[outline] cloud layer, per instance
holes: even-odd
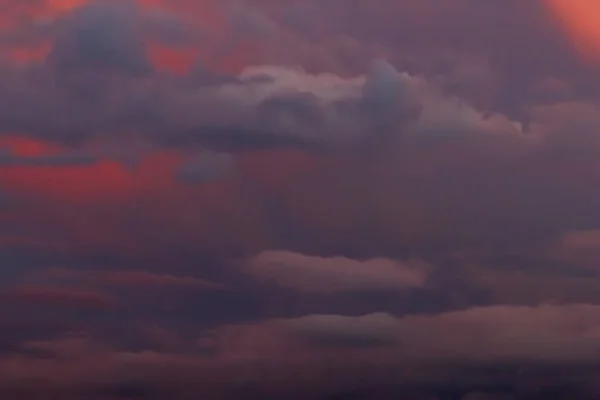
[[[596,33],[585,2],[503,0],[491,1],[376,0],[351,5],[341,1],[246,0],[26,1],[0,0],[0,299],[0,394],[7,398],[35,398],[44,395],[70,399],[167,398],[251,398],[558,399],[594,399],[598,394],[599,310],[600,206],[600,117]]]

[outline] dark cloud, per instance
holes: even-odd
[[[53,281],[71,283],[86,284],[94,286],[102,286],[110,288],[127,288],[132,289],[136,288],[147,289],[175,289],[182,290],[186,288],[198,291],[204,290],[209,291],[213,291],[228,290],[226,286],[197,278],[192,276],[179,276],[167,274],[161,274],[140,270],[122,270],[124,269],[102,271],[94,270],[84,270],[82,271],[62,268],[46,269],[34,275],[30,278],[36,278],[42,281]]]
[[[41,394],[63,398],[282,398],[527,399],[596,398],[598,393],[598,292],[600,173],[598,70],[584,58],[544,1],[378,0],[367,2],[292,0],[88,2],[74,5],[58,2],[0,0],[0,146],[0,257],[1,273],[0,394],[8,398],[32,398]]]
[[[112,299],[110,295],[95,291],[68,287],[57,287],[47,286],[30,285],[26,286],[18,286],[1,294],[5,302],[26,303],[34,302],[42,306],[53,304],[63,305],[68,307],[81,308],[112,308],[117,305],[116,301]]]
[[[595,306],[495,307],[469,310],[430,317],[394,318],[383,313],[353,318],[338,316],[312,316],[291,320],[275,320],[253,325],[229,326],[189,344],[185,353],[164,351],[140,352],[119,350],[89,336],[72,334],[52,339],[29,340],[20,345],[18,355],[4,357],[0,365],[4,390],[18,387],[31,379],[42,378],[49,384],[43,387],[29,387],[32,394],[39,390],[72,393],[104,393],[108,390],[149,392],[160,398],[177,392],[187,396],[202,392],[214,393],[215,398],[236,398],[235,389],[256,390],[264,396],[321,396],[327,393],[386,393],[407,398],[445,398],[451,393],[466,398],[536,398],[542,395],[592,395],[593,383],[598,371],[595,356]],[[208,346],[217,348],[211,357],[199,351]],[[18,363],[25,367],[17,374],[14,366]]]
[[[138,23],[139,12],[134,2],[123,2],[107,5],[97,1],[74,11],[63,21],[49,57],[47,61],[62,73],[69,74],[85,72],[87,70],[113,71],[131,74],[149,73],[151,66],[145,55],[145,49],[143,39],[138,35],[136,30]]]
[[[299,334],[310,341],[329,346],[348,346],[352,347],[373,346],[392,345],[397,339],[394,333],[396,329],[394,317],[384,313],[378,313],[359,317],[347,317],[332,315],[311,315],[303,317],[287,322],[289,326]]]
[[[210,153],[201,153],[181,168],[177,174],[178,178],[186,182],[193,183],[203,183],[209,181],[225,179],[234,173],[235,166],[235,162],[233,158],[227,154]]]
[[[83,154],[65,154],[51,155],[29,156],[20,156],[12,154],[10,151],[0,152],[0,166],[6,167],[15,166],[33,166],[44,167],[61,166],[65,167],[74,166],[82,166],[91,165],[96,163],[100,160],[93,155]]]
[[[3,190],[0,190],[0,210],[3,211],[9,208],[13,205],[13,201],[10,195]]]

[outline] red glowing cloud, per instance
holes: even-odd
[[[557,17],[571,38],[576,47],[581,51],[583,55],[596,62],[600,61],[600,3],[595,0],[545,0],[549,8]]]
[[[9,32],[18,28],[23,22],[32,23],[39,21],[54,19],[67,12],[86,3],[86,0],[50,0],[30,2],[31,1],[17,2],[10,0],[1,0],[0,5],[2,11],[0,18],[0,32]],[[15,61],[23,63],[44,59],[49,52],[52,46],[51,41],[47,40],[40,40],[26,45],[11,46],[8,50],[9,53]]]
[[[270,240],[261,197],[267,193],[284,193],[288,186],[287,182],[312,171],[319,166],[319,160],[297,151],[254,151],[239,155],[236,162],[240,180],[236,177],[200,184],[188,184],[177,179],[177,172],[187,160],[183,155],[174,151],[158,150],[143,157],[136,168],[129,168],[109,159],[85,165],[10,165],[0,167],[0,187],[42,203],[41,208],[27,206],[23,212],[13,211],[8,215],[16,222],[42,233],[33,237],[41,244],[58,240],[74,251],[78,249],[104,249],[123,254],[144,256],[176,244],[195,246],[195,243],[208,243],[212,246],[239,246],[262,247]],[[0,141],[0,147],[11,148],[14,154],[24,157],[38,157],[65,152],[58,146],[13,136]],[[6,246],[22,243],[20,238],[9,237],[4,240]],[[42,232],[51,232],[51,238]],[[147,240],[157,240],[153,245]],[[148,225],[139,229],[140,224]]]

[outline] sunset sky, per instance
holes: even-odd
[[[0,399],[114,400],[119,399],[383,399],[434,400],[597,399],[600,394],[600,1],[589,0],[0,0]]]

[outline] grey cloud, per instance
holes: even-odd
[[[306,124],[314,128],[318,129],[324,118],[323,111],[318,102],[318,98],[310,93],[299,93],[275,95],[262,102],[259,106],[258,113],[264,115],[265,120],[274,119],[275,121],[287,118],[292,120],[297,124]]]
[[[180,36],[183,44],[186,33],[186,22],[171,14],[157,11],[145,12],[132,2],[118,4],[94,2],[69,13],[57,23],[58,37],[46,64],[22,70],[8,68],[7,75],[12,77],[0,93],[7,103],[6,116],[0,115],[0,128],[32,134],[47,138],[79,142],[108,131],[117,136],[132,131],[140,131],[150,139],[165,143],[202,136],[199,144],[207,143],[218,136],[223,137],[228,146],[235,147],[235,142],[252,144],[257,147],[301,147],[308,151],[311,147],[302,143],[314,143],[314,147],[325,147],[342,143],[377,143],[376,148],[390,147],[394,139],[412,123],[418,120],[428,120],[458,111],[471,121],[461,122],[455,129],[477,129],[478,112],[465,104],[460,110],[447,100],[434,100],[422,90],[428,86],[421,78],[398,72],[387,61],[376,61],[367,75],[345,78],[331,73],[311,74],[300,69],[272,66],[247,68],[239,76],[221,77],[196,71],[191,76],[177,79],[152,71],[144,47],[144,27],[157,34]],[[238,132],[231,135],[222,134],[194,135],[185,132],[211,131],[211,127]],[[447,130],[452,121],[442,120],[432,129]],[[233,18],[230,22],[232,26],[244,25]]]
[[[264,105],[257,111],[257,103],[252,101],[237,112],[228,98],[219,93],[195,90],[199,82],[209,80],[201,85],[215,81],[225,90],[230,90],[232,84],[238,86],[240,96],[255,85],[251,79],[257,73],[248,73],[240,79],[196,72],[183,80],[167,79],[153,72],[145,53],[144,36],[158,35],[159,40],[187,45],[185,37],[193,38],[194,33],[186,30],[186,22],[171,13],[155,11],[143,12],[134,2],[120,3],[92,2],[69,13],[55,23],[57,37],[46,63],[23,70],[7,67],[3,98],[11,97],[10,112],[4,119],[4,129],[22,131],[52,138],[85,138],[92,133],[100,131],[126,131],[133,130],[175,132],[207,124],[214,125],[212,111],[221,106],[229,108],[219,123],[237,121],[240,127],[255,124],[257,129],[267,127],[285,137],[288,130],[323,130],[317,121],[301,129],[308,112],[316,118],[324,111],[318,111],[314,101],[294,101],[292,93],[264,93],[274,99],[264,98]],[[298,82],[310,80],[310,75],[285,69],[266,68],[265,72],[278,81],[275,85],[260,85],[266,90],[292,89],[302,94]],[[294,121],[289,121],[279,110],[278,104],[287,104]],[[315,85],[319,82],[326,83],[326,75],[316,78],[308,91],[319,90]],[[232,26],[244,25],[234,18],[231,22]],[[61,116],[68,108],[70,112],[69,117]],[[260,114],[253,121],[251,115],[256,113]],[[15,91],[20,92],[16,99],[12,96]],[[342,99],[343,93],[338,93],[337,98]],[[293,85],[288,89],[281,85]],[[177,107],[183,110],[173,112]],[[238,97],[237,102],[245,100]]]
[[[63,73],[79,73],[86,70],[104,70],[108,73],[112,70],[133,75],[147,73],[151,70],[151,66],[145,54],[145,46],[139,32],[139,10],[134,2],[127,1],[113,4],[104,4],[100,2],[93,2],[75,10],[59,22],[58,34],[48,59],[49,63]]]
[[[216,140],[235,148],[237,142],[243,147],[279,147],[328,148],[337,142],[352,141],[356,138],[370,134],[369,130],[381,125],[367,120],[387,120],[397,118],[400,125],[404,119],[402,113],[395,118],[393,112],[410,108],[403,105],[397,106],[383,93],[385,103],[391,101],[389,111],[362,114],[361,88],[365,78],[346,79],[331,74],[313,75],[297,70],[280,67],[264,67],[245,70],[236,80],[224,80],[220,85],[196,86],[196,76],[189,77],[189,87],[178,81],[156,75],[148,81],[135,76],[117,75],[90,71],[67,75],[57,82],[53,80],[54,72],[45,66],[23,70],[9,69],[6,74],[13,79],[0,88],[0,102],[3,96],[7,105],[5,114],[0,116],[0,127],[38,136],[47,139],[81,143],[101,135],[123,135],[131,131],[141,131],[149,140],[166,143],[197,138],[200,145]],[[65,43],[65,51],[79,58],[78,52]],[[381,96],[368,89],[363,97]],[[255,81],[256,76],[269,76],[267,81]],[[59,40],[55,54],[60,53],[62,44]],[[118,58],[102,56],[113,61]],[[411,95],[402,95],[410,101]],[[17,91],[17,96],[9,99]],[[35,109],[35,117],[30,117]]]
[[[337,346],[364,347],[388,345],[393,345],[396,341],[397,320],[391,315],[384,313],[375,313],[357,317],[347,317],[335,315],[311,315],[288,321],[282,321],[285,326],[315,343],[320,345]]]
[[[550,12],[545,0],[521,1],[490,1],[475,3],[468,0],[454,0],[441,8],[435,1],[405,1],[401,3],[387,0],[379,0],[374,3],[356,4],[350,8],[343,2],[307,1],[297,4],[256,0],[251,2],[259,9],[265,9],[268,15],[280,15],[281,30],[293,38],[295,51],[279,51],[280,58],[294,64],[309,65],[313,70],[358,73],[374,57],[386,57],[402,69],[442,81],[450,92],[469,98],[477,107],[486,111],[506,113],[513,118],[523,119],[532,100],[527,94],[542,76],[551,76],[569,83],[572,95],[598,98],[597,71],[578,55],[574,43],[561,28],[557,17]]]
[[[387,111],[397,105],[400,100],[407,98],[406,93],[410,88],[410,78],[406,75],[401,75],[394,67],[384,60],[376,60],[372,65],[371,70],[366,79],[362,94],[364,102],[373,109]]]

